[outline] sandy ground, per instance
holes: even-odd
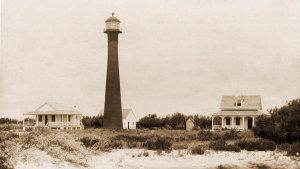
[[[257,165],[266,165],[272,168],[277,168],[300,169],[300,162],[283,155],[284,154],[268,151],[269,152],[258,151],[256,152],[242,151],[238,153],[232,152],[225,152],[207,151],[202,155],[191,155],[185,150],[175,150],[170,153],[164,153],[159,154],[155,151],[144,150],[140,149],[127,149],[117,150],[92,157],[88,163],[88,167],[76,166],[70,163],[62,161],[52,158],[44,152],[36,149],[31,149],[26,152],[21,152],[14,160],[16,169],[61,169],[65,168],[70,169],[80,169],[82,168],[99,169],[121,168],[126,169],[155,169],[159,168],[164,169],[181,169],[216,168],[221,165],[226,168],[257,168]],[[144,156],[148,154],[148,157]]]

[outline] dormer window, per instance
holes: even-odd
[[[237,100],[236,103],[236,107],[242,107],[242,100]]]

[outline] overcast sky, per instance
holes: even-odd
[[[149,113],[156,113],[160,115],[176,112],[187,114],[197,114],[209,115],[219,110],[221,95],[262,95],[263,110],[284,105],[286,101],[300,96],[300,1],[294,0],[270,0],[199,0],[195,1],[169,0],[92,1],[86,0],[2,0],[1,23],[1,42],[0,116],[22,118],[22,113],[32,111],[45,102],[52,101],[72,106],[76,105],[84,115],[96,115],[104,106],[107,55],[107,38],[103,31],[106,19],[114,12],[116,17],[120,19],[123,33],[119,35],[119,54],[122,104],[123,108],[132,108],[137,116],[141,117]]]

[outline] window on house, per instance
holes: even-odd
[[[214,117],[213,121],[214,125],[222,125],[222,118],[220,117]]]
[[[230,117],[226,117],[226,125],[230,125]]]
[[[68,115],[68,121],[71,122],[71,115]]]
[[[240,117],[237,117],[236,120],[236,125],[238,125],[239,127],[240,123]]]
[[[132,125],[134,125],[134,122],[132,122]]]
[[[38,115],[39,122],[42,122],[42,115]]]
[[[52,122],[55,122],[55,115],[52,115]]]
[[[242,105],[242,101],[241,100],[237,100],[236,102],[236,106],[239,107],[243,106]]]

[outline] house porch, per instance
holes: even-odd
[[[230,129],[243,130],[250,129],[255,126],[255,117],[257,116],[212,116],[212,130],[223,129]]]
[[[63,114],[59,115],[55,114],[31,114],[27,115],[24,115],[23,126],[23,130],[29,129],[29,128],[34,130],[45,129],[62,129],[60,130],[68,129],[75,130],[84,128],[82,122],[81,123],[82,116],[77,114]]]

